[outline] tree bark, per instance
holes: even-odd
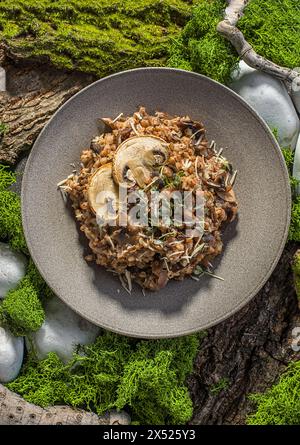
[[[77,73],[69,73],[49,68],[48,66],[37,66],[25,63],[19,64],[12,61],[2,49],[2,63],[0,63],[7,71],[7,92],[0,92],[0,122],[5,124],[6,130],[4,134],[0,138],[0,162],[12,165],[16,163],[22,154],[30,149],[40,131],[59,107],[74,94],[90,83],[95,79],[91,76]]]
[[[255,407],[247,398],[247,394],[255,392],[262,392],[274,384],[289,361],[300,359],[300,352],[294,352],[291,346],[293,328],[300,325],[300,314],[298,306],[298,300],[294,289],[291,263],[297,247],[296,243],[289,243],[286,248],[274,272],[264,287],[250,303],[236,314],[224,322],[208,330],[206,338],[202,341],[199,353],[195,363],[193,374],[189,377],[189,387],[195,407],[191,424],[244,424],[248,413]],[[216,392],[216,384],[225,379],[227,383],[226,388]]]

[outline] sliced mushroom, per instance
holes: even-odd
[[[125,186],[130,187],[136,183],[143,189],[151,180],[154,167],[161,165],[168,159],[168,144],[162,139],[158,137],[144,135],[146,136],[137,136],[129,138],[120,144],[116,152],[113,163],[113,175],[116,182]]]
[[[118,202],[118,188],[113,179],[112,172],[112,163],[108,163],[100,167],[92,176],[89,182],[87,193],[88,201],[92,211],[96,214],[98,219],[104,224],[115,218],[116,214],[115,210]]]

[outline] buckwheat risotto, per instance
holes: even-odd
[[[158,290],[165,286],[170,279],[182,280],[187,275],[197,280],[204,273],[222,279],[212,273],[211,261],[222,251],[221,230],[237,216],[237,203],[233,189],[236,173],[213,141],[209,143],[202,123],[191,120],[189,116],[171,116],[161,111],[150,116],[143,106],[130,117],[120,115],[113,119],[103,118],[108,131],[93,138],[89,149],[82,151],[80,172],[75,172],[59,184],[64,197],[69,197],[81,230],[89,240],[90,253],[85,257],[87,261],[93,261],[118,275],[124,288],[130,293],[133,281],[141,285],[143,289]],[[190,215],[190,221],[199,221],[194,227],[184,219],[178,221],[175,216],[175,206],[174,191],[180,197],[190,198],[191,207],[183,211]],[[124,196],[138,195],[139,210],[135,213],[137,217],[143,217],[143,224],[135,222],[131,214],[137,203],[124,203]],[[198,208],[197,193],[201,195],[203,206],[202,219],[195,218]],[[153,213],[153,195],[164,196]],[[163,220],[163,208],[170,210],[170,215]],[[176,203],[183,209],[187,201],[183,200],[181,204]],[[122,223],[125,217],[126,224]]]

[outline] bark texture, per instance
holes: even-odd
[[[69,73],[51,69],[46,65],[37,67],[31,64],[25,65],[18,65],[18,63],[11,61],[8,55],[4,53],[2,48],[2,58],[0,55],[0,64],[7,70],[7,92],[0,92],[0,122],[6,125],[6,130],[0,141],[0,162],[12,165],[16,163],[22,154],[30,149],[38,134],[54,113],[64,102],[81,89],[94,80],[92,76],[76,73]]]
[[[298,306],[298,300],[294,289],[291,263],[298,246],[294,243],[290,243],[286,247],[281,259],[272,275],[266,284],[253,300],[239,312],[224,322],[208,330],[206,338],[202,342],[200,351],[196,360],[193,374],[189,379],[189,385],[195,408],[192,424],[244,424],[247,415],[253,408],[253,404],[247,398],[247,394],[255,392],[263,392],[275,382],[288,362],[292,360],[300,359],[300,352],[294,352],[291,346],[293,328],[300,325],[300,314]],[[226,382],[224,390],[217,391],[217,383]]]

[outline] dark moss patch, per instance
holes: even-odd
[[[230,383],[228,378],[224,377],[226,378],[222,378],[216,383],[209,388],[210,393],[214,395],[217,395],[228,388]]]

